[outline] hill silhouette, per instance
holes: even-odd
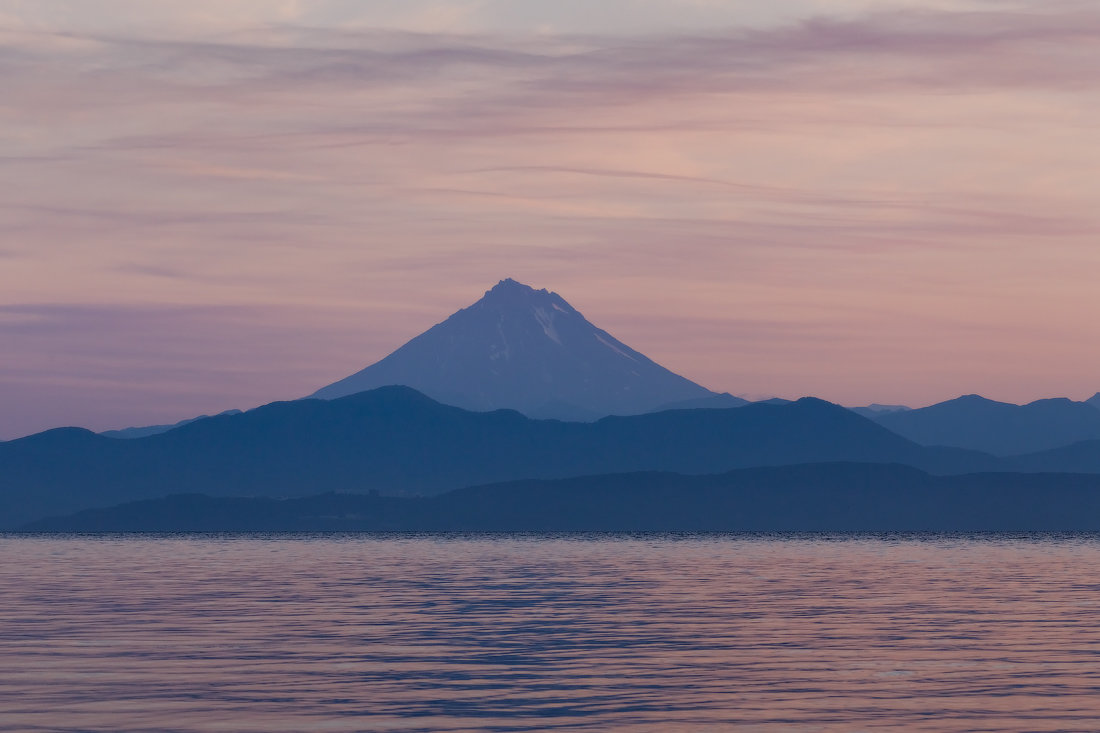
[[[1010,459],[1013,466],[1020,470],[1035,472],[1049,472],[1100,473],[1100,440],[1083,441],[1052,449],[1023,455]]]
[[[887,413],[912,410],[911,407],[900,405],[886,405],[875,403],[865,406],[858,406],[848,408],[858,414],[873,419]]]
[[[590,424],[532,420],[514,411],[472,412],[439,403],[408,387],[388,387],[333,400],[301,400],[275,403],[243,413],[201,419],[160,435],[120,441],[75,428],[55,430],[0,444],[0,526],[12,527],[40,517],[176,493],[285,497],[322,493],[379,491],[386,494],[434,494],[465,486],[518,479],[550,478],[635,471],[665,471],[702,475],[751,466],[841,461],[908,464],[937,474],[1000,469],[1002,462],[981,453],[919,446],[840,406],[810,398],[783,404],[752,404],[734,409],[680,410],[626,417],[608,417]]]
[[[976,395],[969,395],[924,408],[867,415],[897,434],[923,445],[937,445],[977,450],[1001,456],[1009,456],[1046,450],[1085,440],[1100,439],[1100,412],[1091,405],[1066,399],[1045,399],[1022,405],[992,401]]]
[[[121,439],[131,439],[145,437],[166,432],[198,420],[211,417],[205,414],[197,417],[182,420],[172,424],[164,424],[125,428],[121,429],[103,431],[98,434],[106,437]],[[220,412],[219,415],[238,414],[242,411],[235,409]]]
[[[750,401],[727,393],[722,393],[693,399],[663,404],[649,412],[659,412],[678,409],[725,409],[744,406],[751,403]]]
[[[184,531],[598,531],[862,531],[1100,531],[1100,475],[984,474],[938,477],[905,466],[874,464],[816,464],[745,469],[712,476],[688,476],[650,472],[535,481],[522,481],[467,488],[432,497],[416,498],[331,494],[284,500],[178,495],[39,521],[26,526],[25,530],[56,532],[119,531],[173,532]]]

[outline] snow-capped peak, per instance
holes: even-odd
[[[571,409],[596,415],[641,413],[663,404],[712,396],[710,391],[661,367],[592,324],[558,294],[545,289],[538,290],[508,277],[500,281],[472,306],[462,309],[380,361],[355,374],[317,391],[314,397],[333,398],[386,385],[404,384],[446,403],[477,410],[511,408],[533,415],[548,416],[546,405],[572,405]]]

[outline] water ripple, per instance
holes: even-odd
[[[1100,730],[1100,540],[1090,536],[575,536],[290,536],[206,536],[0,537],[0,731],[471,731],[577,730],[690,731],[738,726],[751,730]]]

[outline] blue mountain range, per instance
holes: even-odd
[[[377,363],[317,391],[311,398],[274,403],[252,410],[103,435],[78,428],[63,428],[0,444],[0,529],[12,529],[45,519],[124,504],[164,512],[187,503],[163,503],[169,495],[205,495],[186,506],[205,506],[244,527],[243,507],[311,507],[308,496],[327,495],[378,496],[363,507],[402,507],[409,528],[433,523],[409,508],[434,496],[482,497],[476,501],[501,501],[504,492],[536,515],[541,509],[522,500],[539,482],[588,477],[579,485],[627,508],[633,498],[623,487],[640,475],[661,476],[660,486],[740,486],[722,499],[696,492],[695,510],[706,516],[705,496],[713,497],[713,511],[728,511],[730,496],[779,512],[781,493],[762,503],[749,484],[790,492],[789,501],[804,502],[815,481],[836,500],[830,514],[838,528],[857,515],[858,495],[837,493],[838,476],[866,476],[878,502],[905,486],[908,507],[926,490],[944,507],[942,492],[979,484],[985,493],[968,506],[996,500],[997,481],[1018,491],[1088,491],[1097,477],[1002,478],[1038,472],[1100,474],[1100,395],[1085,403],[1050,399],[1019,407],[972,396],[917,410],[878,405],[855,411],[812,398],[751,403],[728,394],[717,394],[668,370],[599,329],[557,294],[504,279],[475,304],[458,312]],[[492,528],[491,511],[481,521],[467,516],[466,527]],[[650,508],[658,514],[674,509],[667,495]],[[881,515],[859,515],[871,522],[895,516],[901,503]],[[497,486],[487,493],[457,491],[475,485]],[[965,475],[997,476],[1001,479],[940,479]],[[894,467],[843,470],[836,465]],[[715,485],[697,477],[727,475]],[[544,511],[556,500],[541,492]],[[289,501],[300,504],[272,505],[248,501]],[[437,509],[457,499],[432,500]]]

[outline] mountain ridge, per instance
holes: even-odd
[[[871,419],[898,434],[923,445],[941,445],[980,451],[1002,456],[1011,456],[1048,450],[1087,440],[1100,439],[1100,410],[1085,402],[1077,402],[1064,398],[1041,399],[1022,405],[993,401],[974,393],[923,408],[892,412],[866,414]]]
[[[117,439],[131,439],[145,437],[169,431],[199,420],[229,414],[239,414],[243,411],[237,409],[231,409],[212,415],[205,414],[181,420],[171,424],[163,424],[143,426],[137,426],[111,430],[101,431],[97,434],[107,437]]]
[[[690,476],[666,472],[639,472],[547,480],[528,480],[467,487],[432,497],[410,498],[333,493],[288,499],[178,495],[40,520],[21,529],[42,532],[239,532],[243,531],[370,532],[660,531],[843,532],[929,531],[1095,531],[1100,529],[1100,475],[1044,474],[974,474],[938,477],[898,464],[829,463],[741,469],[715,475]]]
[[[432,494],[478,483],[641,470],[704,474],[751,466],[836,461],[907,463],[940,474],[1002,469],[1003,462],[984,454],[951,449],[921,447],[838,405],[810,398],[787,404],[755,404],[729,409],[678,410],[634,416],[611,416],[592,423],[533,420],[512,409],[478,413],[440,403],[408,387],[387,387],[333,400],[297,400],[273,403],[238,415],[217,416],[193,422],[166,433],[121,441],[78,429],[56,430],[0,444],[0,524],[8,527],[43,516],[136,499],[198,491],[221,495],[297,496],[326,491]]]

